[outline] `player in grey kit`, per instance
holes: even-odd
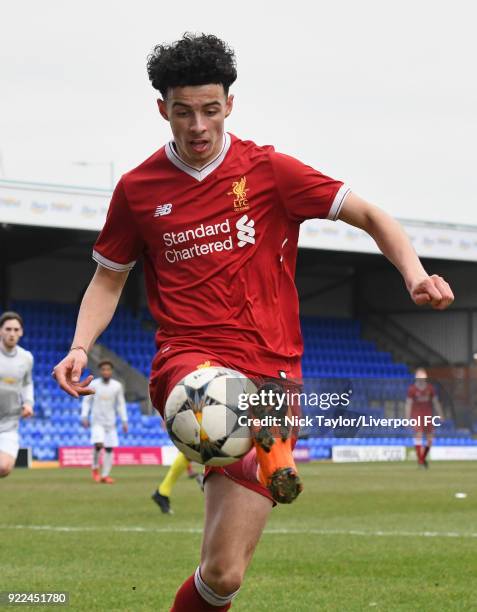
[[[11,311],[3,313],[0,317],[0,477],[7,477],[14,467],[19,448],[18,424],[20,419],[33,416],[34,391],[32,378],[33,355],[18,345],[19,341],[23,334],[23,321],[20,314]]]
[[[89,415],[91,411],[91,442],[93,446],[92,477],[94,481],[112,485],[114,481],[110,476],[113,460],[113,448],[119,445],[116,427],[116,413],[120,416],[124,433],[128,431],[127,413],[123,387],[120,382],[112,378],[113,372],[113,363],[105,359],[99,365],[100,376],[91,382],[90,387],[95,390],[95,394],[84,397],[82,405],[81,419],[84,427],[90,427]],[[99,472],[100,453],[104,447],[104,452],[101,476]]]

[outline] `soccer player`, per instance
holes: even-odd
[[[408,390],[405,408],[405,414],[406,418],[416,420],[418,424],[414,427],[415,435],[415,445],[417,461],[420,467],[428,468],[428,462],[427,457],[432,445],[433,437],[433,428],[432,417],[437,414],[442,420],[444,417],[443,410],[436,391],[434,387],[428,380],[427,371],[423,368],[418,368],[415,372],[415,382],[411,384]],[[422,444],[425,438],[425,446]]]
[[[186,470],[189,478],[195,478],[200,487],[203,487],[204,475],[194,472],[191,463],[182,452],[179,452],[166,474],[166,475],[152,495],[152,499],[160,508],[163,514],[172,514],[170,499],[173,487],[179,478]]]
[[[138,258],[143,257],[150,309],[159,326],[156,338],[158,351],[153,361],[150,388],[153,405],[162,413],[166,398],[180,379],[204,364],[229,367],[251,378],[270,377],[300,380],[302,347],[294,276],[300,223],[308,218],[338,219],[367,231],[401,273],[414,303],[444,310],[453,300],[453,293],[444,278],[426,273],[401,226],[387,214],[349,190],[341,181],[332,179],[295,159],[225,132],[224,122],[233,110],[234,99],[228,90],[237,77],[234,53],[225,42],[212,35],[186,35],[171,45],[157,45],[148,59],[148,74],[153,87],[159,91],[158,107],[161,115],[170,124],[173,139],[136,168],[122,176],[114,192],[104,227],[92,253],[98,267],[81,303],[72,349],[52,372],[62,389],[74,396],[91,393],[89,377],[80,381],[89,349],[111,320],[128,274]],[[302,489],[293,460],[291,440],[277,439],[268,452],[258,444],[241,460],[229,466],[208,468],[205,483],[205,524],[199,568],[178,588],[172,612],[226,611],[230,608],[275,501],[292,502]],[[299,109],[299,84],[295,83],[291,95],[295,95],[295,108]]]
[[[0,316],[0,477],[5,477],[9,475],[15,464],[19,448],[18,424],[20,418],[28,418],[33,416],[34,390],[32,377],[33,355],[18,345],[19,340],[23,335],[23,319],[17,312],[7,311]]]
[[[91,382],[90,387],[96,393],[84,397],[82,404],[81,420],[84,427],[89,427],[90,423],[89,415],[91,412],[91,442],[93,446],[92,475],[94,481],[106,484],[113,484],[115,480],[110,477],[113,461],[113,448],[119,445],[116,424],[116,412],[120,417],[124,433],[128,432],[128,423],[125,398],[122,383],[112,378],[114,366],[110,360],[104,360],[98,364],[100,376]],[[99,473],[101,451],[104,447],[101,474]]]

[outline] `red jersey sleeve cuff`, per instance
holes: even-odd
[[[132,269],[137,261],[128,262],[130,263],[124,264],[118,263],[108,259],[96,251],[94,250],[92,254],[92,259],[102,266],[108,269],[119,272],[128,271]]]
[[[346,197],[351,191],[348,186],[343,184],[339,189],[336,194],[333,201],[327,216],[326,219],[335,221],[338,217],[342,206]]]

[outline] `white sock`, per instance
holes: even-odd
[[[195,585],[198,592],[203,599],[212,606],[221,607],[232,601],[232,600],[238,593],[240,589],[238,589],[234,592],[226,596],[219,595],[212,590],[203,580],[200,574],[200,567],[198,567],[195,572],[194,579]]]
[[[102,475],[103,478],[109,475],[110,472],[112,468],[113,460],[113,451],[109,452],[105,451],[103,458]]]
[[[98,469],[99,467],[99,461],[101,449],[97,449],[96,447],[93,447],[93,457],[92,468],[94,469]]]

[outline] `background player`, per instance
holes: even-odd
[[[7,477],[14,467],[19,448],[18,422],[20,418],[27,418],[33,416],[34,390],[32,378],[33,355],[18,345],[19,340],[23,335],[23,320],[18,313],[10,311],[3,313],[0,317],[0,477]]]
[[[427,457],[431,447],[433,439],[433,425],[431,419],[434,415],[438,415],[442,419],[444,419],[444,414],[436,391],[434,387],[428,380],[427,371],[423,368],[418,368],[415,372],[415,382],[409,386],[406,402],[405,411],[406,418],[417,419],[417,424],[414,429],[415,433],[415,446],[418,465],[428,468],[428,462]],[[423,439],[425,439],[425,445],[423,448]]]
[[[96,393],[84,397],[82,405],[81,419],[84,427],[89,427],[91,419],[91,442],[93,446],[92,477],[95,481],[113,485],[114,481],[110,476],[113,460],[113,448],[119,445],[116,424],[116,413],[120,417],[124,433],[128,432],[128,424],[125,398],[122,383],[112,378],[114,365],[106,360],[99,363],[99,369],[100,377],[93,380],[89,386]],[[101,450],[104,448],[102,463],[101,476],[99,472]],[[91,412],[90,421],[88,417]]]
[[[400,225],[382,211],[351,192],[341,181],[334,180],[290,157],[224,133],[224,122],[233,110],[233,99],[228,90],[236,78],[235,56],[226,44],[213,35],[186,35],[174,45],[158,45],[148,60],[148,73],[153,86],[160,91],[159,111],[170,124],[174,139],[137,168],[123,176],[115,190],[104,229],[95,246],[94,258],[99,265],[82,301],[71,351],[53,370],[60,387],[74,396],[90,393],[89,378],[79,381],[87,362],[87,352],[112,318],[129,271],[143,254],[150,308],[160,327],[156,337],[158,348],[151,377],[151,396],[155,407],[161,410],[168,395],[178,381],[205,361],[241,371],[247,376],[260,375],[300,379],[303,346],[299,326],[297,293],[294,278],[300,222],[309,218],[340,219],[369,233],[402,275],[413,302],[443,310],[454,300],[451,289],[441,276],[428,276]],[[242,460],[228,467],[209,470],[205,485],[205,523],[200,565],[177,592],[173,612],[226,611],[237,592],[273,505],[271,465],[283,465],[284,501],[292,501],[300,491],[290,445],[273,445],[270,462],[257,446]],[[299,113],[298,87],[294,85],[295,107]],[[257,481],[257,456],[262,478]]]
[[[158,505],[163,513],[168,514],[172,514],[170,499],[173,488],[179,477],[187,470],[188,478],[195,478],[200,487],[203,487],[204,477],[202,473],[196,473],[193,468],[191,463],[182,452],[179,452],[163,479],[152,496],[153,501]]]

